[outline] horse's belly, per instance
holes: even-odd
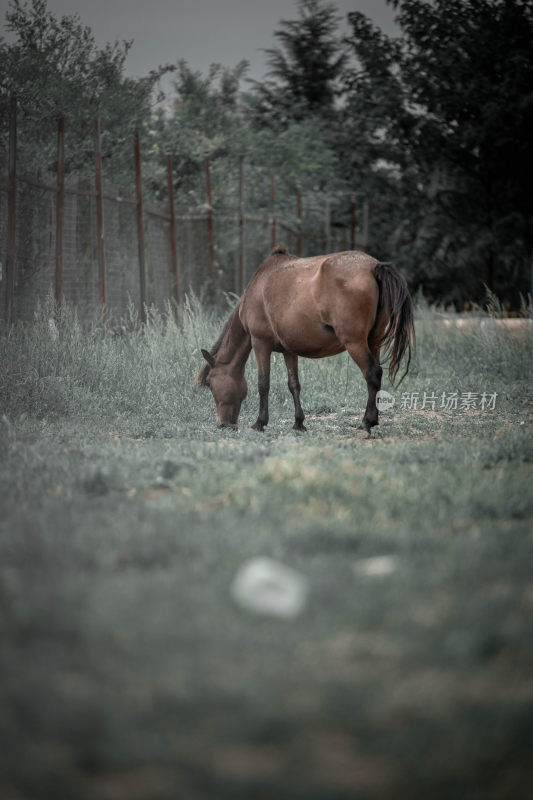
[[[279,336],[279,345],[276,349],[304,357],[313,358],[321,358],[336,355],[344,351],[344,347],[337,338],[332,328],[321,323],[315,323],[299,328],[293,325],[284,335]]]

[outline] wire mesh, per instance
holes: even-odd
[[[294,179],[279,179],[260,165],[236,165],[230,171],[223,159],[209,162],[209,192],[206,187],[206,171],[199,167],[193,192],[190,185],[185,196],[176,195],[175,238],[179,303],[191,292],[213,305],[227,292],[239,293],[276,243],[283,242],[292,253],[306,255],[350,248],[350,203],[346,196],[329,198],[317,191],[300,192]],[[31,320],[38,303],[54,292],[56,280],[56,233],[58,198],[53,165],[42,169],[47,179],[16,176],[16,276],[14,292],[14,320]],[[62,244],[62,299],[76,308],[81,323],[86,324],[97,315],[101,298],[99,283],[101,265],[98,254],[99,232],[94,178],[69,174],[65,180]],[[103,226],[106,313],[109,320],[125,316],[131,303],[139,309],[140,297],[139,233],[133,169],[126,188],[107,184],[104,173]],[[172,253],[169,208],[153,207],[145,200],[142,218],[146,272],[146,302],[162,311],[176,298]],[[7,185],[0,188],[0,259],[2,267],[0,315],[6,315],[6,274],[8,199]],[[166,189],[154,187],[153,175],[144,188],[146,198],[164,201]],[[6,148],[1,153],[6,164]]]
[[[44,304],[47,296],[54,284],[56,237],[56,209],[53,193],[19,180],[16,190],[16,267],[14,287],[14,300],[15,320],[30,320],[38,304]]]

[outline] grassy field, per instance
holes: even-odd
[[[15,330],[0,339],[0,633],[0,796],[5,800],[227,800],[345,800],[373,798],[476,800],[521,800],[531,797],[533,733],[533,434],[533,334],[517,337],[488,325],[471,331],[445,328],[438,314],[420,310],[417,322],[418,350],[410,374],[397,390],[384,383],[396,400],[368,441],[355,435],[366,401],[365,381],[347,357],[301,362],[302,397],[308,433],[292,432],[293,413],[282,357],[274,358],[270,425],[262,435],[249,430],[257,411],[253,358],[248,367],[250,389],[237,432],[216,430],[213,397],[193,384],[203,348],[215,339],[222,321],[193,303],[184,310],[178,326],[153,314],[144,335],[135,330],[134,314],[116,336],[81,331],[68,308],[51,324],[52,309],[44,308],[31,328]],[[308,600],[301,614],[291,619],[254,615],[236,604],[229,589],[240,565],[256,556],[269,556],[298,571],[308,584]],[[477,408],[442,408],[441,398],[453,392],[474,394]],[[493,397],[494,408],[480,408],[482,394]]]

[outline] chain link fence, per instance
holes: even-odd
[[[171,204],[167,193],[165,207],[155,207],[153,182],[147,191],[140,176],[137,185],[133,160],[130,186],[126,188],[108,184],[103,175],[103,190],[88,176],[62,175],[62,164],[58,161],[55,174],[48,170],[46,179],[25,175],[15,156],[16,136],[0,154],[5,163],[6,183],[0,181],[0,314],[5,321],[31,320],[37,307],[52,293],[58,302],[75,306],[80,321],[85,324],[104,310],[108,319],[119,320],[133,303],[143,320],[143,309],[152,306],[165,311],[169,302],[178,308],[187,294],[194,293],[213,305],[227,292],[239,293],[276,242],[283,241],[294,254],[303,255],[365,247],[368,236],[368,213],[355,216],[355,198],[345,196],[325,196],[318,204],[316,193],[307,198],[296,183],[279,182],[265,167],[241,163],[230,176],[223,164],[207,159],[199,175],[195,203],[173,191]],[[173,175],[169,158],[168,186],[179,185],[179,176]]]

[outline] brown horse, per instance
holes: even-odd
[[[407,374],[414,340],[413,307],[405,280],[392,264],[382,263],[362,252],[354,251],[304,258],[291,256],[281,244],[274,249],[252,277],[237,307],[227,322],[219,338],[210,351],[201,350],[206,363],[197,376],[197,383],[209,386],[215,399],[218,427],[236,427],[241,405],[247,394],[247,384],[244,374],[246,362],[253,348],[258,365],[259,413],[253,428],[261,432],[268,423],[268,402],[271,352],[283,352],[288,374],[288,386],[295,402],[295,430],[305,431],[298,373],[298,357],[319,358],[335,355],[347,350],[365,377],[368,389],[367,407],[360,427],[368,433],[378,422],[376,395],[381,386],[380,348],[387,347],[390,358],[389,377],[394,382],[403,355],[408,351]]]

